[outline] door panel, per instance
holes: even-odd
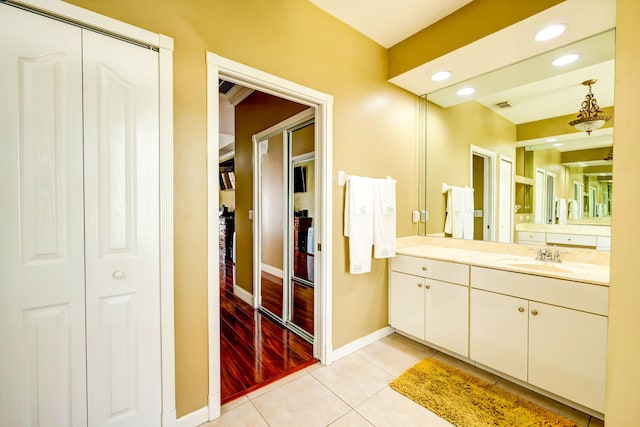
[[[87,288],[87,357],[89,426],[125,426],[160,425],[161,405],[160,384],[159,235],[159,157],[157,52],[126,43],[85,30],[84,41],[85,171],[86,250]]]
[[[83,215],[81,34],[78,28],[5,5],[0,4],[0,100],[0,179],[2,199],[0,206],[0,346],[0,426],[36,425],[85,426],[87,421],[86,406]]]

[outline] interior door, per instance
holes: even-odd
[[[310,341],[313,341],[314,331],[315,255],[316,203],[315,180],[315,126],[313,122],[307,122],[287,131],[287,136],[290,153],[288,165],[288,197],[289,201],[288,218],[290,242],[287,251],[289,255],[288,306],[286,321],[295,331]]]
[[[89,31],[84,31],[83,46],[84,60],[85,148],[86,277],[88,405],[90,426],[161,426],[161,399],[159,239],[159,136],[158,52]]]
[[[44,425],[86,426],[86,406],[83,214],[81,36],[78,28],[9,6],[0,4],[0,148],[0,184],[2,196],[0,206],[0,357],[0,426]]]

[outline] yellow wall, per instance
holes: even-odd
[[[475,0],[439,21],[404,40],[389,49],[389,79],[396,76],[463,46],[482,38],[563,1],[559,0],[516,1],[510,0]]]
[[[411,210],[417,208],[417,97],[387,82],[387,53],[385,49],[308,2],[297,0],[249,0],[235,1],[157,0],[151,3],[126,0],[71,0],[75,4],[146,29],[173,37],[175,42],[174,61],[175,273],[176,394],[178,417],[206,406],[208,393],[207,312],[206,75],[205,52],[209,51],[334,96],[333,177],[341,169],[352,174],[375,176],[391,176],[397,180],[397,231],[399,236],[417,234],[417,226],[411,223]],[[371,274],[352,276],[346,273],[345,260],[346,241],[342,234],[343,188],[335,185],[330,189],[333,205],[334,228],[331,232],[334,245],[332,277],[327,279],[333,290],[333,347],[337,348],[387,325],[387,275],[386,260],[375,260]],[[237,196],[237,215],[242,214]]]
[[[442,182],[456,186],[468,186],[470,182],[470,145],[474,145],[515,159],[515,125],[477,102],[472,101],[444,109],[433,103],[428,103],[427,110],[427,209],[430,215],[426,225],[426,233],[442,233],[444,228],[446,199],[442,191]],[[498,158],[496,158],[496,189],[499,182]]]
[[[238,286],[253,294],[253,255],[252,251],[253,239],[253,224],[249,217],[249,211],[253,209],[253,159],[252,136],[308,108],[306,106],[259,92],[255,92],[235,107],[235,137],[236,143],[235,164],[236,186],[236,279]],[[282,204],[283,200],[282,189],[282,135],[269,140],[269,152],[266,156],[272,167],[267,167],[265,185],[266,194],[263,199],[266,204],[264,208],[266,222],[263,225],[263,262],[282,270],[283,218]]]
[[[615,194],[615,206],[612,224],[611,277],[609,312],[609,330],[607,370],[606,427],[622,427],[638,425],[638,403],[640,399],[640,367],[637,356],[640,351],[640,313],[638,306],[640,299],[640,288],[637,277],[638,253],[638,243],[640,235],[640,224],[636,215],[640,204],[637,195],[637,177],[640,170],[640,146],[637,142],[640,134],[640,121],[637,101],[640,96],[640,82],[636,76],[640,67],[640,51],[637,41],[640,37],[640,3],[636,0],[617,0],[615,93],[616,121],[614,132],[615,154],[614,158]]]

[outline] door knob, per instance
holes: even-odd
[[[124,273],[121,271],[116,270],[115,272],[114,270],[112,277],[117,280],[124,278]]]
[[[538,313],[539,312],[535,309],[534,308],[531,312],[532,315],[536,316]]]
[[[525,311],[524,307],[520,306],[522,307],[518,307],[518,311],[522,313],[523,312]]]
[[[427,267],[425,266],[423,266],[422,269],[422,271],[427,271]]]
[[[418,283],[418,287],[422,287],[422,283]]]
[[[430,285],[426,285],[425,287],[426,289],[430,289]]]

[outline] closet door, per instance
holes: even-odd
[[[158,52],[89,31],[83,30],[83,53],[86,254],[87,362],[89,426],[161,426],[160,304],[159,269],[159,139]]]
[[[0,426],[85,426],[87,422],[86,407],[84,257],[81,37],[81,29],[0,3],[0,149]]]

